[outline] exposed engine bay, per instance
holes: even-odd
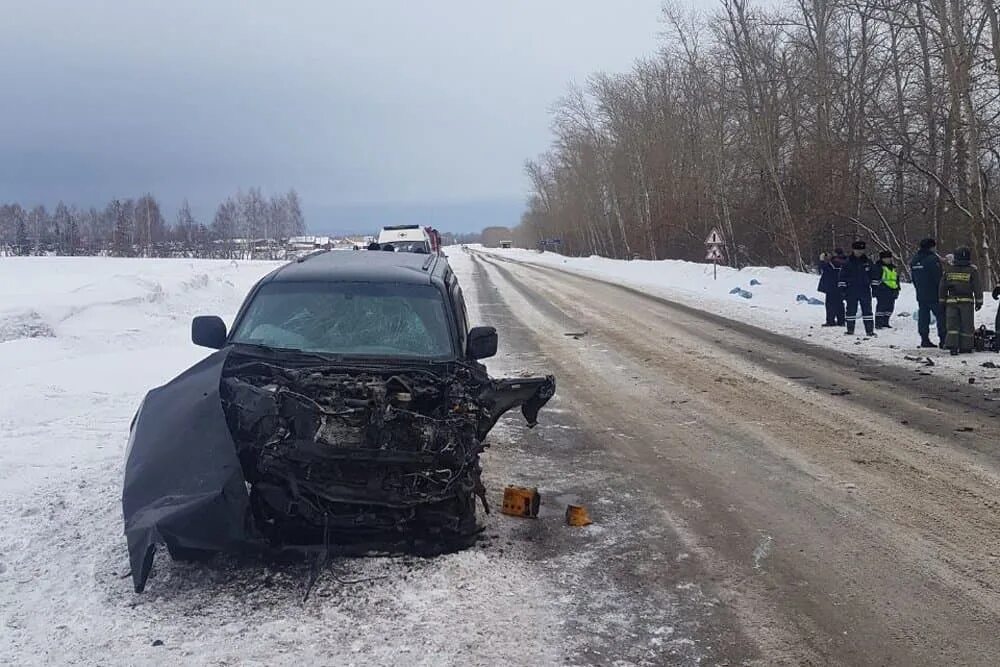
[[[460,367],[445,378],[423,370],[343,368],[289,368],[261,360],[231,361],[224,370],[221,391],[223,406],[250,492],[251,504],[259,529],[274,544],[359,544],[396,538],[433,551],[468,539],[476,533],[475,498],[479,497],[488,512],[479,459],[485,436],[498,416],[491,412],[494,383]],[[529,424],[533,425],[539,405],[528,406]],[[547,392],[532,391],[530,400],[542,403]],[[534,389],[547,382],[524,381]]]
[[[405,551],[427,555],[467,547],[477,535],[476,499],[488,510],[479,461],[487,434],[506,411],[519,405],[530,427],[555,390],[554,377],[493,380],[479,363],[320,364],[226,351],[214,355],[171,383],[150,393],[136,418],[131,439],[123,501],[136,590],[143,590],[157,544],[165,544],[174,558],[189,558],[216,552],[316,552],[332,554]]]

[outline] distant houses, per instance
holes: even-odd
[[[328,236],[295,236],[288,239],[285,245],[286,249],[290,252],[309,251],[321,249],[326,249],[328,250],[333,248],[334,240]]]
[[[339,237],[323,235],[301,235],[285,239],[247,238],[212,239],[204,238],[191,242],[176,240],[154,242],[145,247],[135,245],[127,246],[123,255],[130,257],[185,258],[250,259],[276,260],[291,259],[319,250],[343,250],[366,249],[376,238],[370,235],[356,235]],[[28,254],[35,255],[60,255],[59,248],[53,245],[34,248],[29,252],[19,252],[12,244],[0,242],[0,257]],[[115,254],[111,248],[101,248],[87,252],[82,247],[74,254],[111,256]]]
[[[343,237],[321,236],[298,236],[289,238],[284,244],[285,253],[289,256],[296,256],[303,253],[312,252],[317,250],[364,249],[375,239],[371,235],[356,235]]]

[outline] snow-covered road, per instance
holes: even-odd
[[[630,495],[619,502],[647,519],[637,527],[632,560],[642,571],[645,595],[661,589],[665,583],[653,576],[677,567],[677,559],[656,561],[648,549],[681,543],[686,563],[701,569],[679,588],[696,586],[738,617],[738,631],[729,636],[725,624],[711,636],[693,635],[700,648],[730,636],[752,638],[753,650],[734,645],[705,661],[714,664],[995,665],[1000,645],[1000,603],[995,593],[1000,585],[1000,456],[995,445],[1000,436],[995,394],[981,391],[980,384],[956,383],[826,347],[574,273],[477,252],[472,254],[487,289],[506,305],[508,324],[527,332],[560,380],[560,395],[571,404],[579,433],[596,435],[601,469],[608,480],[625,474]],[[670,538],[649,535],[651,529],[674,533]]]

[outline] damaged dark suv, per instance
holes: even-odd
[[[492,327],[468,328],[464,299],[456,278],[445,258],[407,253],[329,251],[289,263],[266,276],[250,291],[229,332],[219,317],[197,317],[191,325],[194,343],[218,350],[164,386],[148,393],[132,424],[123,489],[124,523],[136,591],[143,591],[157,545],[165,545],[174,559],[199,559],[218,552],[275,555],[290,553],[355,554],[404,551],[429,554],[466,547],[477,535],[476,497],[488,511],[479,460],[486,436],[503,413],[519,405],[530,427],[556,389],[553,376],[492,380],[479,360],[496,354],[498,336]]]

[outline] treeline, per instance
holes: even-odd
[[[102,208],[91,207],[84,209],[59,202],[52,212],[40,205],[28,209],[17,203],[0,205],[0,254],[27,255],[93,255],[165,257],[169,256],[230,258],[269,256],[278,252],[278,241],[304,233],[306,228],[299,198],[295,190],[267,198],[259,188],[250,188],[229,197],[219,205],[212,221],[198,221],[185,200],[173,221],[168,221],[163,215],[159,201],[149,193],[135,199],[114,199]]]
[[[446,232],[441,232],[442,244],[446,246],[451,245],[474,244],[484,243],[484,235],[493,228],[487,227],[481,232],[456,233]]]
[[[553,126],[555,138],[551,149],[526,167],[534,188],[517,234],[519,243],[534,245],[542,238],[561,238],[564,252],[624,257],[703,259],[705,234],[715,226],[727,237],[727,260],[734,266],[756,263],[809,266],[819,252],[860,238],[906,256],[923,236],[935,236],[943,249],[967,244],[989,276],[997,273],[1000,239],[1000,23],[994,0],[792,0],[780,9],[764,9],[745,0],[722,0],[713,14],[686,13],[669,4],[663,12],[665,31],[660,55],[637,63],[630,73],[593,75],[585,89],[574,89],[556,104]]]

